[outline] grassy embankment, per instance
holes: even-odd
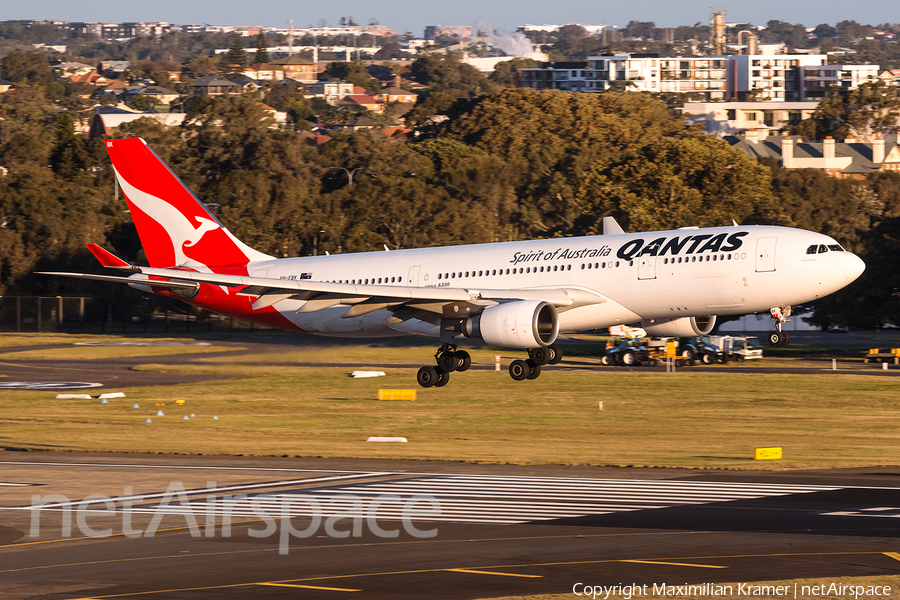
[[[900,379],[826,373],[809,375],[763,374],[749,364],[745,373],[718,373],[715,367],[684,369],[673,375],[638,370],[627,372],[599,368],[566,372],[550,367],[535,381],[513,382],[505,372],[475,371],[453,374],[448,388],[419,390],[416,402],[377,402],[377,388],[415,388],[415,368],[385,366],[386,378],[350,379],[348,367],[275,366],[288,361],[370,363],[374,369],[391,364],[426,364],[429,350],[354,345],[289,353],[229,356],[174,365],[142,365],[144,370],[226,374],[233,379],[180,385],[124,389],[129,397],[103,405],[94,400],[56,400],[53,392],[0,390],[0,445],[7,448],[187,453],[406,458],[488,462],[629,465],[748,469],[788,469],[900,464],[900,404]],[[783,445],[785,457],[782,461],[753,462],[754,447]],[[366,443],[367,436],[407,436],[408,444]],[[476,364],[493,364],[494,349],[474,350]],[[596,359],[574,356],[572,364],[596,365]],[[504,365],[520,353],[502,352]],[[191,412],[197,416],[187,422],[180,419]]]

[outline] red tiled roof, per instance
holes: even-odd
[[[355,94],[346,96],[345,99],[356,103],[362,105],[366,105],[379,104],[380,102],[374,98],[370,96],[366,95],[359,95]]]

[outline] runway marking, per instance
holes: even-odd
[[[667,562],[644,560],[631,559],[629,560],[622,560],[618,562],[665,565],[691,567],[706,568],[721,569],[728,568],[727,566],[707,565],[684,563]]]
[[[211,508],[216,515],[229,514],[238,517],[260,516],[262,510],[269,515],[283,515],[286,510],[293,517],[309,517],[315,514],[317,504],[322,516],[329,516],[353,509],[357,498],[366,506],[380,496],[388,495],[399,498],[399,503],[387,503],[377,507],[378,519],[402,520],[403,503],[418,495],[437,500],[440,510],[438,515],[419,518],[415,520],[435,522],[513,524],[604,515],[616,513],[828,491],[841,488],[832,486],[657,480],[603,479],[470,475],[415,476],[407,474],[405,479],[347,482],[317,490],[286,490],[225,501],[221,498],[207,504],[206,499],[197,498],[188,505],[174,505],[162,508],[155,503],[134,507],[136,513],[161,511],[166,514],[202,513]],[[367,477],[366,473],[318,478],[322,481]],[[374,472],[370,477],[384,477],[392,473]]]
[[[526,578],[541,578],[542,576],[538,575],[506,573],[500,572],[478,570],[455,568],[457,569],[446,569],[446,571],[454,572],[467,573],[480,574],[515,577]]]
[[[884,552],[883,554],[898,561],[900,561],[900,553],[896,552]]]
[[[291,584],[267,582],[268,583],[258,583],[252,585],[263,586],[296,588],[332,591],[351,592],[358,592],[363,590],[357,589],[339,588],[315,586],[307,585]]]
[[[232,584],[135,592],[97,596],[89,598],[79,598],[73,600],[96,600],[177,592],[195,591],[256,586],[261,582],[248,582],[246,583]],[[680,560],[740,558],[802,557],[807,556],[852,556],[886,554],[881,552],[855,552],[792,553],[708,556],[694,557],[684,557]],[[286,580],[267,583],[290,583],[342,579],[390,575],[401,575],[443,572],[453,569],[420,569],[418,570],[395,571],[311,577]],[[575,561],[486,566],[485,569],[538,567],[601,564],[623,562],[623,559],[604,559],[606,560]]]

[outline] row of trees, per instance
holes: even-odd
[[[814,170],[785,171],[772,164],[759,163],[689,125],[656,99],[635,92],[587,94],[500,88],[496,82],[475,80],[486,88],[477,93],[468,73],[428,58],[415,68],[434,90],[424,102],[418,139],[394,142],[377,130],[342,133],[320,148],[311,148],[297,132],[275,129],[264,109],[251,98],[202,98],[191,104],[183,126],[170,128],[143,119],[122,127],[117,136],[142,136],[204,202],[215,203],[217,217],[247,244],[277,256],[307,255],[315,251],[345,252],[449,244],[597,234],[603,215],[615,215],[627,231],[720,225],[732,222],[781,224],[825,232],[868,259],[865,281],[817,305],[816,319],[823,323],[873,325],[900,321],[900,307],[893,298],[900,284],[886,257],[900,248],[900,176],[883,172],[864,182],[836,180]],[[0,233],[0,293],[92,293],[97,286],[33,276],[35,270],[96,268],[83,244],[100,242],[130,260],[142,261],[142,251],[123,200],[115,195],[111,170],[101,142],[75,136],[73,122],[47,94],[49,83],[26,79],[16,94],[0,96]],[[272,102],[289,104],[299,97],[286,92]]]

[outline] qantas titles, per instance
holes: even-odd
[[[619,259],[630,260],[637,256],[657,256],[687,254],[700,254],[706,252],[731,252],[741,248],[743,242],[742,238],[749,235],[749,231],[733,233],[686,235],[670,237],[660,237],[647,242],[639,238],[628,241],[615,252]],[[600,248],[564,249],[560,248],[551,252],[546,251],[516,252],[509,262],[515,265],[525,262],[534,262],[560,260],[567,260],[608,256],[613,251],[609,246],[604,245]]]

